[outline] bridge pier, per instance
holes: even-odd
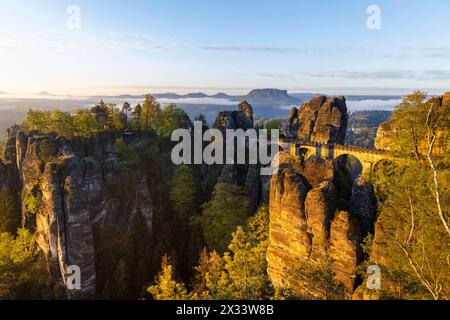
[[[334,161],[341,156],[348,155],[352,156],[358,159],[362,167],[361,177],[366,178],[370,178],[374,165],[381,160],[397,160],[391,154],[385,151],[351,146],[346,146],[335,144],[334,145],[313,143],[311,144],[305,144],[297,142],[292,142],[287,145],[288,149],[283,150],[289,150],[291,155],[297,157],[300,155],[300,150],[305,148],[306,152],[305,157],[307,159],[311,157],[319,157],[326,160]]]

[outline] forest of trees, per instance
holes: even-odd
[[[94,135],[98,132],[107,131],[152,131],[156,132],[163,137],[170,137],[172,131],[176,128],[189,128],[192,124],[186,112],[172,103],[163,109],[152,95],[146,95],[145,99],[142,105],[138,104],[133,109],[128,102],[125,102],[122,107],[112,104],[106,104],[103,100],[99,103],[90,109],[77,109],[73,114],[56,109],[50,112],[30,109],[23,123],[23,128],[27,133],[36,132],[43,134],[54,133],[61,137],[70,139],[75,137],[88,138]]]
[[[299,292],[281,292],[273,288],[267,273],[266,253],[269,241],[269,215],[267,203],[263,203],[255,214],[251,214],[250,201],[242,185],[218,182],[221,166],[211,167],[206,174],[197,166],[173,166],[169,158],[171,132],[177,128],[188,128],[193,125],[186,113],[173,104],[163,109],[150,94],[143,103],[132,108],[127,102],[121,108],[101,102],[90,109],[80,109],[72,114],[56,110],[50,112],[30,110],[22,126],[27,133],[43,134],[54,133],[67,139],[88,138],[100,132],[150,131],[156,134],[159,153],[139,150],[119,139],[114,143],[114,150],[124,164],[122,175],[128,177],[127,186],[107,191],[124,196],[136,189],[134,180],[140,172],[152,177],[150,189],[155,199],[155,214],[153,223],[158,226],[151,240],[140,212],[136,214],[130,232],[126,233],[113,226],[94,229],[96,242],[97,298],[106,299],[263,299],[310,298]],[[397,107],[392,116],[397,122],[397,129],[392,144],[392,151],[402,162],[382,162],[375,168],[371,181],[375,188],[378,202],[378,214],[383,224],[381,239],[378,244],[386,258],[383,273],[388,284],[378,298],[413,299],[448,299],[450,240],[448,224],[450,203],[450,105],[434,108],[432,102],[427,102],[425,94],[418,92],[409,96]],[[38,250],[32,230],[20,229],[20,219],[16,214],[18,205],[10,188],[2,187],[0,191],[0,299],[56,299],[65,297],[60,284],[51,282],[43,253]],[[341,284],[335,282],[332,270],[325,266],[312,270],[303,269],[310,278],[311,287],[322,290],[324,299],[343,299]],[[367,261],[362,268],[370,264],[372,244],[377,235],[369,235],[364,243]],[[271,123],[270,127],[279,127],[279,123]]]

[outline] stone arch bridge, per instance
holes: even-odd
[[[305,150],[306,159],[313,157],[320,157],[320,158],[333,161],[342,156],[350,155],[358,159],[362,166],[362,171],[361,175],[364,177],[368,177],[374,167],[379,161],[386,160],[396,161],[397,160],[389,151],[367,148],[334,144],[305,143],[280,140],[279,144],[282,149],[294,156],[298,157],[301,150]]]

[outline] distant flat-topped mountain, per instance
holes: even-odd
[[[43,92],[39,92],[38,95],[43,96],[52,96],[52,94],[46,91],[41,91]]]
[[[245,96],[239,100],[246,100],[251,104],[257,106],[286,106],[299,104],[302,100],[289,95],[286,90],[272,89],[255,89]]]

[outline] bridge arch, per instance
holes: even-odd
[[[350,179],[352,183],[362,176],[364,173],[364,166],[362,162],[358,158],[353,155],[349,154],[340,154],[337,158],[333,159],[333,167],[335,171],[340,171],[344,172],[346,176]]]
[[[298,157],[303,155],[307,159],[311,157],[319,157],[323,159],[334,161],[342,156],[353,157],[359,161],[362,167],[361,174],[362,177],[370,177],[374,166],[381,160],[390,160],[394,161],[398,160],[388,152],[379,150],[353,146],[347,146],[335,144],[325,144],[315,143],[307,144],[291,141],[289,145],[290,152],[292,156]]]

